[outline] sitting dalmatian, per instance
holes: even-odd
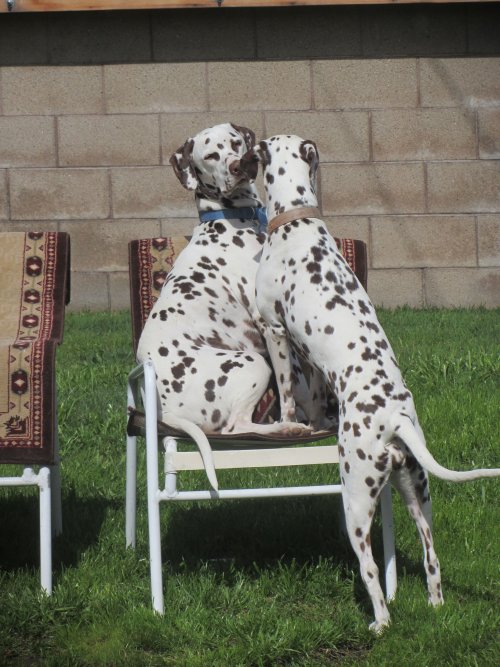
[[[206,432],[235,433],[243,432],[300,434],[310,432],[310,427],[287,420],[272,424],[257,424],[252,422],[253,409],[266,390],[272,371],[266,361],[267,351],[260,331],[255,303],[255,277],[265,235],[262,231],[265,213],[255,188],[238,168],[240,158],[255,143],[255,134],[246,128],[227,123],[203,130],[188,140],[172,156],[170,161],[183,187],[194,192],[200,220],[187,247],[179,255],[147,320],[138,344],[137,361],[152,360],[156,371],[162,421],[171,427],[186,433],[194,439],[202,455],[209,480],[214,489],[218,488],[211,451]],[[284,397],[285,414],[294,410],[288,410]]]
[[[314,143],[296,136],[277,135],[259,143],[242,158],[240,168],[250,179],[256,176],[259,162],[263,164],[269,223],[256,283],[258,309],[271,328],[272,334],[268,341],[276,375],[285,385],[283,391],[289,391],[291,372],[287,346],[292,345],[326,382],[339,401],[339,450],[343,501],[350,540],[360,562],[361,574],[374,608],[375,619],[370,628],[380,632],[389,622],[389,614],[379,582],[378,571],[372,555],[370,536],[371,525],[380,492],[389,479],[400,492],[417,526],[424,549],[429,598],[432,606],[443,603],[439,565],[433,546],[430,517],[430,501],[427,471],[445,480],[462,481],[500,475],[500,469],[482,469],[461,472],[451,471],[438,464],[426,447],[423,433],[419,424],[412,395],[405,384],[389,342],[380,324],[368,295],[339,252],[336,245],[319,216],[315,187],[319,156]]]

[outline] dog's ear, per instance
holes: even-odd
[[[245,142],[247,150],[249,150],[255,146],[256,137],[254,132],[250,129],[243,126],[239,126],[234,124],[235,123],[230,123],[233,128],[242,136]]]
[[[245,153],[240,160],[239,165],[239,169],[241,173],[245,175],[248,180],[255,180],[257,176],[258,172],[258,164],[260,160],[255,148],[252,148]]]
[[[269,151],[267,142],[263,140],[253,148],[244,154],[240,161],[240,170],[249,180],[253,180],[257,177],[258,171],[258,164],[261,163],[265,166],[271,163],[271,156]]]
[[[175,174],[183,186],[184,187],[189,190],[195,190],[198,186],[198,181],[195,170],[193,166],[191,158],[194,144],[194,140],[190,138],[178,149],[173,153],[169,160],[170,163],[173,167]]]
[[[316,182],[316,174],[319,164],[319,153],[316,144],[311,140],[306,139],[300,143],[300,156],[305,162],[309,164],[309,174],[311,183],[315,190]]]

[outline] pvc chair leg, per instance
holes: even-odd
[[[137,491],[137,440],[136,436],[127,436],[126,461],[126,546],[135,549],[136,545],[136,505],[137,501],[136,497]]]
[[[49,596],[52,592],[52,536],[51,513],[51,496],[50,471],[48,467],[41,468],[38,476],[39,480],[40,498],[40,567],[41,587]]]
[[[160,514],[159,501],[156,493],[151,493],[148,488],[148,518],[149,532],[150,554],[150,565],[151,587],[152,605],[154,610],[163,616],[164,610],[162,571],[161,546],[160,525]]]
[[[158,469],[158,441],[156,381],[154,368],[150,362],[145,362],[144,367],[145,391],[147,476],[148,517],[150,556],[151,592],[153,609],[160,614],[164,614],[160,526],[160,497]]]
[[[60,467],[59,462],[57,464],[50,467],[51,479],[51,494],[52,516],[52,532],[53,536],[61,535],[62,531],[62,512],[61,489],[61,482]]]
[[[175,470],[171,470],[169,466],[169,462],[168,458],[169,454],[174,454],[177,450],[177,443],[174,437],[167,437],[164,439],[165,459],[165,489],[168,496],[175,496],[177,489],[177,473]]]
[[[54,452],[54,465],[50,466],[50,481],[51,491],[52,513],[52,531],[53,537],[62,534],[62,511],[61,488],[61,474],[59,448],[58,427],[57,400],[55,410],[56,411],[55,424],[56,431],[55,435]]]
[[[395,551],[394,529],[392,503],[392,489],[390,484],[386,484],[381,493],[381,507],[385,570],[386,592],[386,597],[387,601],[393,600],[395,596],[397,587],[397,575]]]

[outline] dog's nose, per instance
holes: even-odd
[[[240,164],[240,160],[236,160],[229,164],[229,171],[233,176],[237,176],[241,175]]]

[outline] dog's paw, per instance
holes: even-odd
[[[312,434],[314,430],[312,426],[304,424],[297,422],[281,422],[281,426],[283,427],[283,432],[291,436],[295,436],[308,435]]]
[[[390,623],[390,619],[389,617],[386,619],[382,619],[378,621],[373,621],[369,626],[370,631],[380,636],[389,625]]]
[[[438,607],[442,606],[444,603],[443,595],[436,592],[431,595],[429,595],[428,602],[429,606]]]

